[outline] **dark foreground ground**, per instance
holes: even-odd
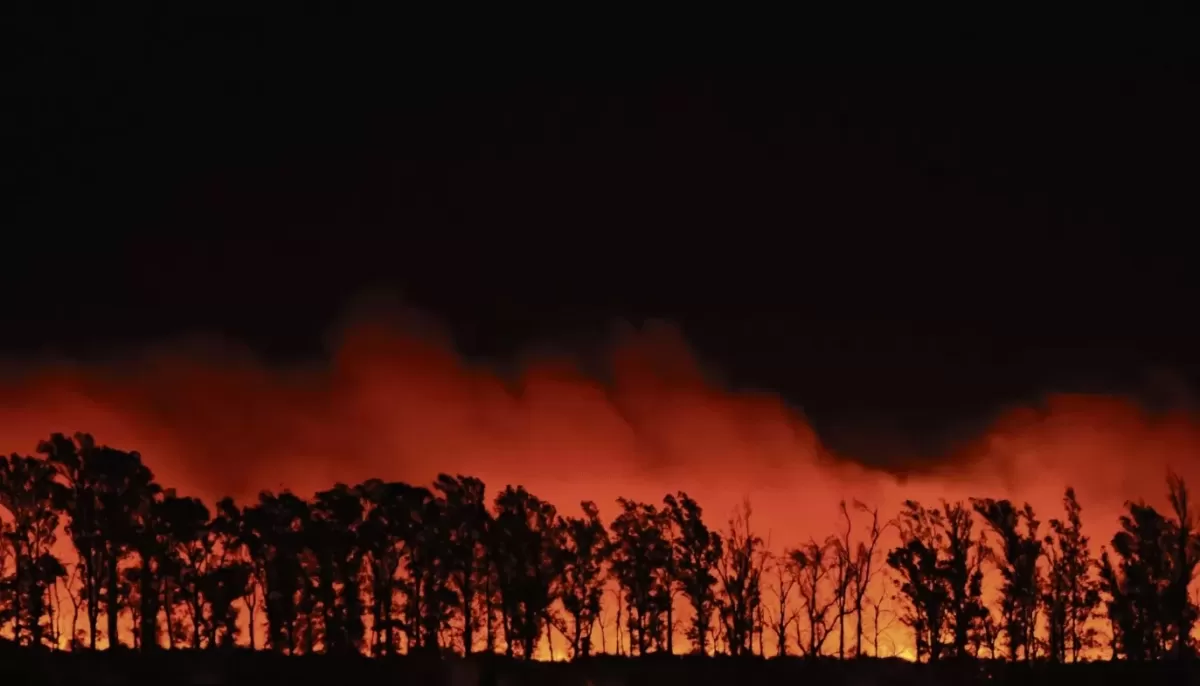
[[[384,660],[349,657],[306,656],[293,658],[246,651],[223,653],[164,652],[157,655],[92,653],[40,653],[0,646],[0,685],[39,684],[68,684],[82,686],[117,684],[197,684],[290,686],[304,684],[403,684],[449,686],[518,685],[611,686],[798,684],[869,686],[889,684],[905,685],[1016,684],[1020,686],[1084,684],[1095,685],[1200,684],[1200,666],[1171,663],[1130,664],[1105,662],[1064,666],[985,664],[928,666],[890,660],[804,662],[800,659],[662,658],[636,659],[601,657],[571,664],[527,664],[502,660],[430,660],[402,657]]]

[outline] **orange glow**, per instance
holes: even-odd
[[[289,488],[306,496],[335,482],[355,483],[372,476],[426,483],[440,471],[481,477],[492,491],[517,482],[572,515],[581,499],[595,499],[607,521],[619,496],[658,502],[665,493],[684,489],[704,506],[710,525],[721,529],[735,506],[748,496],[754,505],[753,527],[777,551],[836,531],[838,500],[856,498],[893,517],[906,497],[926,502],[988,496],[1031,502],[1043,522],[1061,515],[1060,499],[1067,484],[1077,489],[1086,528],[1097,548],[1108,542],[1126,498],[1162,505],[1168,465],[1200,488],[1200,426],[1186,413],[1152,416],[1119,397],[1052,395],[1035,405],[1010,409],[973,443],[931,472],[901,477],[869,469],[825,449],[801,414],[770,393],[733,392],[712,384],[675,329],[663,324],[621,332],[610,345],[611,384],[588,377],[568,354],[529,357],[509,379],[458,358],[435,329],[411,316],[374,314],[354,318],[337,332],[328,362],[272,369],[236,346],[212,342],[157,348],[99,366],[47,360],[9,372],[0,383],[0,449],[28,454],[50,432],[88,431],[101,442],[141,452],[161,483],[210,502],[228,493],[245,502],[262,489]],[[910,636],[894,621],[880,650],[912,659]],[[611,652],[616,642],[610,626],[605,640]],[[681,628],[676,650],[686,650]],[[836,652],[836,633],[825,646]],[[565,643],[556,635],[559,658]]]

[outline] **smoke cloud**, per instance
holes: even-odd
[[[1150,413],[1134,401],[1114,396],[1049,395],[1037,403],[1003,410],[996,421],[921,473],[889,472],[828,449],[800,412],[769,392],[738,392],[721,386],[669,323],[617,327],[601,354],[542,350],[499,368],[462,359],[435,320],[394,304],[376,304],[355,309],[330,335],[328,356],[308,363],[270,364],[234,342],[198,337],[88,363],[52,359],[9,361],[0,384],[0,449],[27,453],[50,432],[91,431],[100,442],[141,452],[162,483],[210,500],[227,494],[246,501],[262,489],[289,488],[304,495],[338,482],[354,483],[372,476],[425,483],[441,472],[478,475],[494,490],[516,482],[572,513],[582,499],[594,499],[608,516],[618,495],[657,501],[667,492],[684,489],[699,500],[717,526],[747,496],[755,506],[754,526],[777,550],[835,530],[838,500],[858,498],[891,516],[905,497],[929,501],[977,496],[1006,497],[1033,503],[1043,520],[1059,514],[1062,490],[1072,484],[1085,508],[1085,524],[1098,544],[1108,540],[1126,498],[1161,503],[1168,466],[1199,484],[1200,427],[1189,409]]]

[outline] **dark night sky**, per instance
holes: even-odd
[[[86,26],[35,29],[37,47],[23,53],[5,172],[18,200],[10,205],[0,306],[8,355],[54,350],[85,356],[118,346],[196,331],[221,331],[279,360],[319,352],[323,333],[357,293],[389,289],[446,320],[466,354],[501,358],[535,340],[597,340],[615,318],[663,317],[678,323],[699,352],[736,385],[775,389],[806,409],[824,432],[844,442],[864,427],[889,427],[918,442],[1045,390],[1153,391],[1152,377],[1198,381],[1194,231],[1200,108],[1195,73],[1177,69],[838,68],[754,63],[509,71],[398,59],[365,63],[349,39],[297,54],[270,30],[217,23],[154,33],[126,28],[119,40]]]

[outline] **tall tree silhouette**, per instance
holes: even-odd
[[[161,502],[155,497],[142,502],[135,525],[135,547],[139,560],[140,566],[126,571],[126,582],[136,589],[136,600],[131,597],[130,602],[136,602],[137,606],[134,621],[134,647],[144,650],[152,650],[159,646],[158,617],[160,609],[160,596],[159,587],[164,577],[168,575],[167,557],[171,550],[168,542],[169,532],[167,523],[161,516]]]
[[[898,573],[900,578],[894,581],[907,602],[902,620],[913,630],[917,660],[927,657],[931,661],[936,661],[941,655],[941,633],[947,593],[940,577],[938,551],[942,544],[940,511],[927,509],[917,501],[906,501],[898,522],[902,544],[888,552],[887,564]]]
[[[556,525],[563,535],[563,545],[554,552],[556,573],[559,578],[557,595],[571,622],[556,620],[556,625],[570,643],[570,657],[585,657],[591,653],[592,632],[598,620],[604,591],[604,566],[609,550],[608,535],[595,503],[586,500],[581,505],[583,517],[561,517]]]
[[[59,517],[56,504],[61,503],[65,494],[56,479],[57,473],[52,465],[40,459],[13,454],[7,459],[0,457],[0,510],[7,510],[8,516],[4,529],[13,557],[13,576],[9,581],[14,638],[21,643],[27,636],[29,645],[41,648],[49,605],[47,601],[49,590],[59,577],[65,576],[65,569],[51,551],[56,538]]]
[[[445,512],[446,502],[422,487],[418,492],[421,502],[419,527],[410,530],[407,561],[409,613],[419,626],[416,645],[419,650],[436,652],[442,649],[441,639],[443,630],[449,627],[456,608],[457,594],[449,585],[453,574],[452,543],[454,523]]]
[[[308,504],[287,490],[278,495],[268,492],[261,492],[258,503],[243,510],[245,525],[243,535],[262,570],[264,586],[265,610],[268,626],[267,641],[273,651],[294,654],[299,650],[300,612],[299,599],[308,583],[301,559],[303,552],[302,528],[308,516]]]
[[[88,458],[95,475],[99,531],[102,545],[106,584],[105,605],[109,650],[119,648],[118,618],[121,609],[118,595],[119,565],[123,557],[137,543],[138,515],[144,504],[152,498],[157,488],[151,472],[142,462],[140,454],[103,446],[90,452]]]
[[[104,545],[99,521],[98,476],[90,457],[96,449],[94,439],[88,434],[79,433],[72,439],[56,432],[47,440],[39,442],[37,451],[60,473],[67,487],[63,497],[62,509],[68,516],[66,530],[76,551],[88,625],[88,644],[91,649],[97,648],[98,620],[101,607],[100,596],[107,569],[103,555]]]
[[[399,624],[409,652],[427,652],[436,653],[441,649],[440,640],[442,628],[448,624],[453,607],[452,591],[447,586],[450,574],[447,556],[451,526],[443,517],[443,504],[428,488],[408,486],[403,493],[404,515],[398,534],[404,551],[401,561],[402,572],[398,581],[398,588],[403,598],[403,618]]]
[[[215,515],[208,524],[208,534],[214,542],[215,556],[212,564],[207,572],[200,580],[201,592],[208,601],[210,616],[208,643],[210,648],[234,646],[239,633],[239,612],[235,601],[245,599],[253,590],[251,565],[243,559],[240,538],[240,514],[229,498],[218,502]],[[250,616],[250,630],[253,631],[253,615]]]
[[[1186,484],[1175,472],[1168,474],[1168,497],[1174,515],[1173,528],[1174,537],[1169,549],[1172,557],[1171,576],[1167,586],[1165,599],[1168,620],[1174,630],[1173,656],[1180,658],[1191,656],[1196,650],[1192,640],[1192,631],[1200,611],[1189,595],[1189,588],[1196,575],[1197,566],[1200,562],[1200,537]]]
[[[831,578],[836,564],[837,549],[834,538],[819,542],[814,538],[802,546],[789,552],[791,574],[798,592],[801,612],[805,620],[803,628],[798,621],[796,626],[798,647],[805,656],[814,659],[820,655],[836,620],[832,612],[838,601],[836,582]],[[806,642],[801,632],[805,627],[808,633]]]
[[[448,525],[449,537],[446,544],[446,563],[453,589],[457,594],[456,603],[462,615],[462,635],[463,653],[469,656],[474,650],[476,633],[486,621],[486,602],[482,613],[478,608],[482,595],[479,589],[486,588],[489,571],[486,546],[491,517],[487,505],[485,484],[477,478],[461,475],[454,477],[441,473],[435,482],[435,488],[443,504],[442,509]]]
[[[244,581],[241,596],[247,609],[248,619],[248,635],[251,649],[257,649],[256,633],[259,603],[258,598],[264,584],[264,571],[259,554],[262,550],[261,543],[247,521],[245,510],[239,507],[231,497],[225,497],[218,502],[215,527],[222,537],[229,563],[240,567],[243,571],[237,573],[243,577],[235,581]]]
[[[864,603],[869,587],[877,572],[877,547],[883,532],[891,523],[881,522],[878,508],[872,509],[863,503],[856,500],[853,505],[856,511],[869,515],[870,519],[863,536],[855,550],[855,568],[853,609],[856,617],[855,626],[855,656],[861,658],[864,626]]]
[[[413,531],[420,525],[420,515],[424,494],[404,483],[369,480],[357,488],[364,505],[364,519],[359,529],[359,543],[366,554],[371,586],[372,654],[394,654],[397,644],[396,631],[398,624],[393,615],[398,582],[397,578],[405,559],[407,542],[415,538]]]
[[[188,565],[203,547],[209,515],[207,507],[198,499],[178,496],[172,488],[160,493],[150,494],[137,510],[133,547],[138,551],[141,562],[140,570],[131,580],[139,584],[139,645],[143,650],[156,648],[159,641],[157,621],[161,602],[167,614],[169,639],[173,645],[175,634],[171,629],[171,621],[177,604],[184,603],[194,611],[201,598],[197,584],[199,574]],[[193,613],[193,630],[200,626],[200,618]],[[198,646],[199,636],[193,636],[194,646]]]
[[[751,527],[752,507],[746,500],[730,520],[724,548],[724,555],[717,571],[721,585],[719,608],[724,627],[728,651],[735,656],[751,653],[753,633],[761,601],[761,579],[766,560],[764,541],[754,533]]]
[[[1017,661],[1019,651],[1027,661],[1032,660],[1036,649],[1037,616],[1041,594],[1041,581],[1038,563],[1042,555],[1042,541],[1038,534],[1039,523],[1030,505],[1018,509],[1008,500],[981,499],[974,501],[974,507],[999,539],[1000,547],[993,557],[1003,577],[1001,608],[1010,660]]]
[[[844,522],[844,529],[836,536],[831,537],[830,541],[834,555],[833,571],[835,590],[835,604],[839,635],[838,654],[839,659],[845,659],[846,635],[845,623],[847,616],[852,610],[852,589],[855,584],[858,571],[855,564],[855,558],[851,540],[853,525],[845,500],[839,502],[839,511]]]
[[[981,535],[977,541],[973,536],[974,524],[971,509],[963,503],[943,503],[946,546],[940,567],[947,586],[948,618],[951,624],[952,640],[952,653],[955,657],[964,658],[968,656],[967,649],[972,628],[986,611],[982,601],[983,561],[987,556],[986,539]]]
[[[178,599],[185,606],[191,626],[190,639],[192,649],[200,649],[209,633],[209,619],[204,584],[205,577],[212,572],[215,563],[217,538],[209,527],[210,513],[206,505],[198,499],[178,496],[168,492],[163,499],[160,514],[171,529],[170,541],[172,545],[171,554],[176,562]]]
[[[531,494],[522,487],[507,486],[495,499],[495,521],[491,538],[500,594],[507,652],[511,655],[515,646],[520,646],[522,658],[531,659],[548,618],[555,578],[553,552],[562,545],[562,536],[556,525],[556,512],[553,506]]]
[[[776,655],[783,658],[787,655],[788,632],[791,626],[799,623],[799,613],[792,607],[792,597],[797,581],[797,575],[794,571],[791,559],[787,556],[771,556],[770,567],[774,574],[774,586],[775,602],[767,608],[767,619],[776,640]],[[799,634],[796,639],[802,651],[804,649]]]
[[[1099,602],[1099,586],[1092,572],[1097,563],[1091,556],[1088,537],[1082,533],[1081,509],[1073,489],[1067,487],[1063,500],[1066,520],[1052,519],[1048,522],[1052,532],[1044,538],[1043,549],[1048,561],[1048,576],[1042,600],[1047,610],[1047,642],[1050,660],[1065,663],[1069,654],[1071,661],[1079,661],[1081,651],[1094,647],[1094,631],[1088,624]]]
[[[646,654],[651,647],[663,643],[665,605],[671,600],[667,571],[674,552],[671,543],[663,534],[661,523],[664,515],[653,505],[621,498],[617,500],[621,510],[611,525],[612,541],[612,572],[623,590],[628,610],[627,621],[631,641],[630,650],[636,649],[639,655]]]
[[[153,496],[155,486],[152,473],[142,463],[140,454],[97,445],[87,434],[78,434],[73,442],[58,433],[39,445],[39,451],[60,471],[68,485],[66,509],[70,519],[69,530],[82,562],[86,565],[91,640],[94,647],[96,633],[95,622],[102,598],[107,620],[107,631],[110,650],[119,647],[118,618],[121,611],[119,565],[126,552],[136,545],[137,517],[142,504]]]
[[[1120,558],[1115,565],[1106,549],[1101,556],[1102,588],[1108,596],[1108,613],[1113,626],[1113,649],[1128,660],[1156,659],[1165,653],[1161,590],[1169,577],[1168,556],[1162,545],[1171,537],[1167,520],[1152,507],[1137,503],[1128,503],[1128,514],[1121,516],[1122,529],[1112,539],[1113,550]]]
[[[659,511],[658,525],[668,550],[661,573],[664,594],[660,601],[662,612],[662,623],[654,635],[663,637],[662,645],[655,648],[674,655],[674,640],[678,623],[675,614],[675,601],[681,590],[678,566],[678,547],[682,537],[677,523],[670,510],[670,503],[664,498],[663,506]]]
[[[310,510],[311,524],[306,537],[306,544],[313,553],[318,572],[317,597],[319,615],[324,651],[332,653],[352,653],[361,651],[365,630],[363,615],[361,580],[364,553],[358,542],[358,529],[363,517],[363,507],[358,493],[344,484],[336,484],[333,488],[317,493]]]
[[[1168,477],[1168,496],[1176,518],[1170,519],[1144,503],[1127,503],[1128,513],[1120,518],[1121,530],[1112,538],[1112,547],[1119,559],[1115,564],[1106,549],[1101,556],[1102,589],[1108,597],[1108,612],[1113,629],[1113,650],[1130,660],[1156,659],[1169,654],[1184,656],[1193,653],[1190,634],[1198,610],[1187,594],[1187,587],[1194,576],[1200,547],[1200,536],[1196,534],[1186,486],[1175,474]]]
[[[895,582],[906,603],[901,620],[913,630],[918,660],[939,661],[949,647],[952,654],[964,655],[971,618],[978,612],[981,577],[980,569],[969,560],[972,548],[970,511],[964,504],[943,502],[942,507],[928,508],[912,500],[906,502],[897,523],[902,543],[888,553],[887,564],[900,575]],[[946,634],[952,637],[949,646],[945,640]]]
[[[701,506],[684,492],[664,498],[667,514],[674,522],[679,534],[674,543],[674,557],[676,561],[676,575],[683,593],[692,606],[693,616],[686,635],[694,647],[694,651],[700,654],[709,654],[713,619],[718,608],[716,586],[717,582],[716,569],[723,556],[723,541],[719,533],[710,529],[703,520]]]

